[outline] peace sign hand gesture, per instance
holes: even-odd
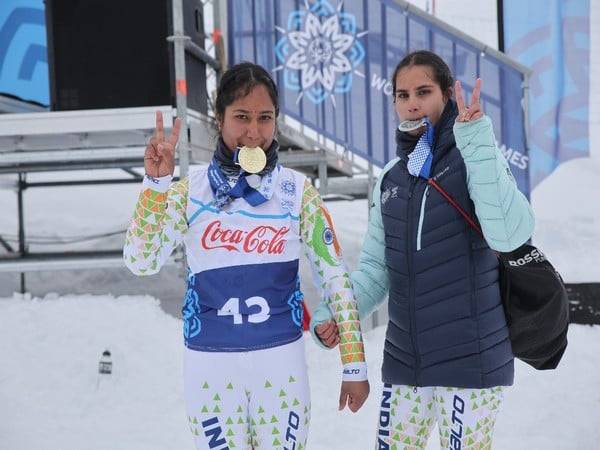
[[[480,78],[477,78],[471,100],[471,105],[465,107],[465,104],[460,81],[455,81],[455,93],[458,110],[458,115],[455,122],[467,122],[481,118],[484,115],[479,101],[482,82]]]
[[[146,146],[144,158],[144,163],[145,173],[150,176],[156,178],[174,174],[175,163],[175,149],[179,136],[181,125],[181,118],[176,118],[170,138],[165,138],[162,111],[156,111],[156,128],[154,134]]]

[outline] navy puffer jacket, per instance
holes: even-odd
[[[449,101],[436,128],[432,175],[481,225],[485,240],[470,230],[464,220],[425,180],[415,178],[407,172],[405,160],[417,141],[400,134],[398,156],[386,165],[375,186],[368,227],[357,268],[351,275],[353,289],[358,303],[360,318],[364,320],[383,303],[389,294],[389,320],[384,348],[383,381],[394,384],[479,388],[511,384],[513,380],[513,358],[499,295],[497,262],[492,250],[510,252],[531,238],[535,222],[529,201],[518,189],[507,162],[496,144],[491,121],[488,116],[466,123],[454,123],[457,112],[454,102]],[[310,329],[317,343],[321,344],[314,328],[332,318],[327,302],[323,300],[313,312]]]
[[[413,148],[403,148],[403,140],[398,138],[398,163],[388,171],[381,183],[381,210],[385,239],[385,260],[390,277],[389,300],[389,320],[384,349],[383,381],[388,383],[421,386],[445,386],[479,388],[513,384],[513,357],[498,284],[498,260],[484,239],[475,233],[458,213],[435,189],[428,187],[427,180],[409,175],[406,167],[407,155]],[[471,216],[475,216],[474,206],[469,196],[466,179],[466,167],[454,139],[453,126],[456,115],[456,105],[449,100],[437,127],[433,151],[432,176],[437,175],[437,181]]]

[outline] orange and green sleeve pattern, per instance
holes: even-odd
[[[338,327],[340,338],[340,350],[344,373],[342,378],[346,381],[361,381],[367,379],[367,373],[364,348],[357,305],[353,292],[349,273],[343,261],[341,249],[335,233],[332,219],[317,190],[306,180],[304,188],[300,216],[300,232],[306,254],[312,269],[315,282],[321,293],[321,301],[327,304]]]
[[[123,253],[125,265],[136,275],[151,275],[157,273],[170,256],[175,248],[181,243],[187,230],[186,207],[187,202],[188,182],[187,178],[171,184],[172,176],[157,178],[145,177],[140,195],[136,205],[134,214],[127,232]]]

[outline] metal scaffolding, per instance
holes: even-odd
[[[214,30],[206,35],[207,51],[192,42],[183,32],[182,0],[173,0],[173,35],[167,38],[174,47],[175,88],[176,94],[175,105],[160,105],[149,107],[51,112],[47,111],[39,112],[40,108],[14,108],[17,113],[0,115],[0,174],[17,174],[17,179],[11,187],[17,192],[18,248],[14,248],[0,235],[0,246],[8,252],[8,256],[0,258],[0,272],[21,273],[21,291],[26,292],[25,272],[37,271],[119,267],[123,264],[120,249],[109,249],[90,252],[33,253],[28,251],[28,242],[25,227],[24,191],[32,188],[97,184],[140,183],[144,175],[137,170],[143,166],[143,157],[146,144],[154,130],[156,109],[162,112],[166,130],[170,129],[176,117],[183,119],[177,156],[180,177],[187,175],[190,163],[206,163],[211,160],[216,134],[209,104],[209,117],[187,107],[187,84],[185,64],[186,53],[192,54],[207,64],[207,83],[217,84],[223,69],[228,66],[225,57],[226,15],[225,2],[203,1],[204,9],[212,13]],[[371,179],[364,176],[367,172],[346,152],[330,146],[318,134],[284,117],[280,117],[278,127],[281,147],[280,160],[282,164],[302,171],[315,181],[326,199],[339,199],[364,198],[370,190]],[[124,177],[118,179],[66,180],[47,182],[29,182],[26,175],[33,173],[102,169],[121,169]],[[180,252],[170,262],[183,258]]]

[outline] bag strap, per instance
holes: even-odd
[[[437,182],[434,178],[428,178],[428,184],[432,186],[453,206],[462,216],[472,228],[478,232],[482,237],[484,237],[482,232],[480,228],[471,217]]]

